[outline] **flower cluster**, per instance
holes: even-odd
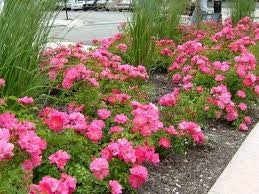
[[[122,187],[119,183],[118,181],[114,180],[110,180],[109,183],[110,189],[112,194],[122,194]]]
[[[132,97],[127,94],[122,93],[121,91],[117,89],[113,89],[112,92],[112,94],[104,98],[104,100],[108,102],[113,105],[116,104],[124,104]]]
[[[156,132],[163,128],[163,124],[159,119],[159,111],[157,107],[153,104],[151,103],[147,105],[144,105],[134,101],[132,101],[131,104],[133,108],[132,115],[134,116],[133,121],[133,126],[132,131],[135,132],[140,132],[141,135],[145,137],[148,136],[152,135],[151,134]]]
[[[131,175],[129,177],[129,181],[131,185],[133,188],[137,188],[141,187],[142,184],[146,181],[148,177],[148,173],[147,169],[143,166],[139,165],[137,165],[135,166],[130,169],[130,173]]]
[[[14,145],[8,142],[10,139],[18,136],[18,144],[22,150],[26,151],[30,156],[31,158],[24,161],[22,165],[24,170],[30,171],[41,164],[42,158],[42,154],[43,150],[45,150],[47,145],[46,141],[41,138],[36,134],[35,130],[36,128],[34,123],[27,121],[20,121],[16,118],[14,114],[6,112],[0,115],[0,127],[2,127],[0,130],[0,139],[1,145],[0,160],[7,159],[9,159],[13,154],[12,152],[14,148]]]
[[[210,49],[202,45],[196,40],[191,40],[177,47],[176,54],[177,55],[168,70],[172,73],[172,82],[179,85],[184,89],[182,92],[187,95],[193,93],[203,94],[205,89],[206,91],[205,95],[207,95],[208,103],[214,108],[211,109],[216,119],[223,118],[231,122],[235,121],[242,122],[241,128],[245,129],[244,113],[247,109],[248,104],[243,101],[246,100],[246,92],[252,93],[251,91],[258,95],[258,78],[255,74],[256,66],[256,59],[254,55],[248,51],[248,47],[255,45],[255,40],[257,25],[253,24],[251,18],[246,17],[240,21],[236,27],[234,27],[230,18],[225,21],[221,31],[215,33],[212,37],[209,33],[205,36],[210,36],[214,42]],[[218,60],[212,61],[211,56],[217,56],[216,52],[222,53],[223,49],[230,49],[230,51],[233,56],[238,55],[234,59],[235,64],[231,60],[225,61],[220,61]],[[167,94],[159,100],[161,105],[161,100],[169,100],[171,94]],[[234,80],[239,80],[234,83],[238,83],[233,90],[233,87]],[[204,110],[209,111],[209,106],[205,105]],[[236,92],[240,99],[235,99]],[[211,80],[207,83],[205,79]],[[203,75],[203,80],[199,77]],[[190,45],[195,45],[196,42],[197,47]],[[211,90],[210,94],[206,92]]]
[[[70,158],[70,155],[66,152],[62,150],[58,150],[58,151],[48,157],[48,160],[49,158],[51,164],[56,164],[59,169],[64,169],[65,166],[67,162]]]
[[[172,93],[168,94],[167,94],[163,96],[159,99],[159,104],[163,106],[175,106],[179,99],[179,96],[180,92],[179,88],[175,88],[177,89],[174,89]]]
[[[10,131],[8,129],[4,128],[0,128],[0,162],[1,160],[10,159],[12,157],[13,153],[14,145],[11,143],[9,143],[10,135]]]
[[[93,160],[90,165],[90,169],[94,174],[94,176],[99,180],[103,180],[107,175],[108,177],[109,171],[109,165],[107,160],[103,158],[97,158]]]
[[[73,67],[66,69],[64,73],[64,79],[62,83],[63,88],[66,89],[70,89],[73,85],[75,81],[83,80],[88,82],[89,83],[93,86],[95,87],[99,87],[99,83],[97,81],[93,76],[92,78],[92,71],[87,69],[83,64],[80,64]]]
[[[61,174],[61,178],[59,180],[48,176],[43,177],[41,181],[40,181],[38,185],[31,185],[30,190],[30,194],[46,193],[51,194],[55,194],[59,193],[66,194],[72,194],[76,189],[76,179],[66,174]]]
[[[33,104],[34,100],[32,97],[25,96],[25,97],[20,98],[16,101],[19,103],[24,105],[28,105]]]
[[[197,144],[202,144],[204,140],[204,134],[203,134],[199,125],[193,122],[189,121],[184,121],[180,123],[179,123],[178,127],[180,131],[180,133],[186,134],[190,135]]]
[[[122,43],[118,45],[115,47],[123,53],[125,53],[126,52],[128,48],[126,44],[122,44]]]
[[[111,143],[101,151],[101,157],[109,161],[113,158],[116,157],[122,160],[126,163],[135,163],[136,161],[136,154],[131,142],[130,142],[126,139],[119,139],[115,142],[113,142]]]

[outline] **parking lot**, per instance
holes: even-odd
[[[77,11],[68,11],[69,20],[66,20],[66,16],[65,11],[59,12],[57,17],[54,23],[54,26],[51,31],[51,35],[52,41],[61,42],[59,41],[66,42],[82,42],[87,45],[89,45],[93,39],[101,39],[110,37],[118,32],[118,26],[121,22],[125,22],[130,16],[131,12],[105,11],[85,11],[87,12],[81,10]],[[223,3],[222,8],[223,19],[229,17],[230,11],[226,3]],[[255,14],[255,20],[259,22],[259,3],[257,3],[257,8]],[[211,4],[208,11],[213,12],[213,8]]]
[[[125,22],[130,15],[130,12],[117,12],[97,11],[99,12],[93,11],[69,11],[68,14],[70,20],[67,21],[66,18],[65,11],[61,11],[58,15],[54,23],[54,28],[53,26],[51,33],[51,37],[56,41],[60,41],[62,38],[62,42],[82,42],[85,44],[90,44],[93,38],[100,39],[110,37],[118,32],[118,26],[121,22]]]

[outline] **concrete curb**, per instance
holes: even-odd
[[[218,179],[211,189],[207,194],[259,194],[259,121],[257,124],[248,136],[234,156],[228,165]]]

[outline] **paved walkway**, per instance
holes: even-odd
[[[208,194],[259,194],[259,122],[251,132],[237,152],[231,161],[225,169],[214,185],[211,189]]]

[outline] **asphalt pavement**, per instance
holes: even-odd
[[[68,11],[69,19],[70,20],[66,20],[65,11],[61,11],[58,15],[54,23],[54,27],[52,28],[50,36],[56,41],[69,42],[82,42],[87,45],[90,44],[93,39],[101,39],[110,37],[118,32],[118,27],[121,22],[126,22],[130,15],[130,12],[122,12],[92,11]]]
[[[110,37],[117,33],[118,33],[118,27],[120,23],[125,22],[130,18],[131,12],[118,12],[96,11],[68,11],[69,20],[66,20],[66,16],[65,11],[61,11],[58,15],[54,22],[54,26],[52,29],[50,34],[51,42],[81,42],[86,45],[90,45],[93,39],[101,39]],[[223,19],[227,18],[231,14],[227,4],[223,3],[222,7]],[[256,21],[259,21],[259,3],[257,3],[257,8],[255,13]],[[211,4],[208,12],[213,12],[213,8]]]

